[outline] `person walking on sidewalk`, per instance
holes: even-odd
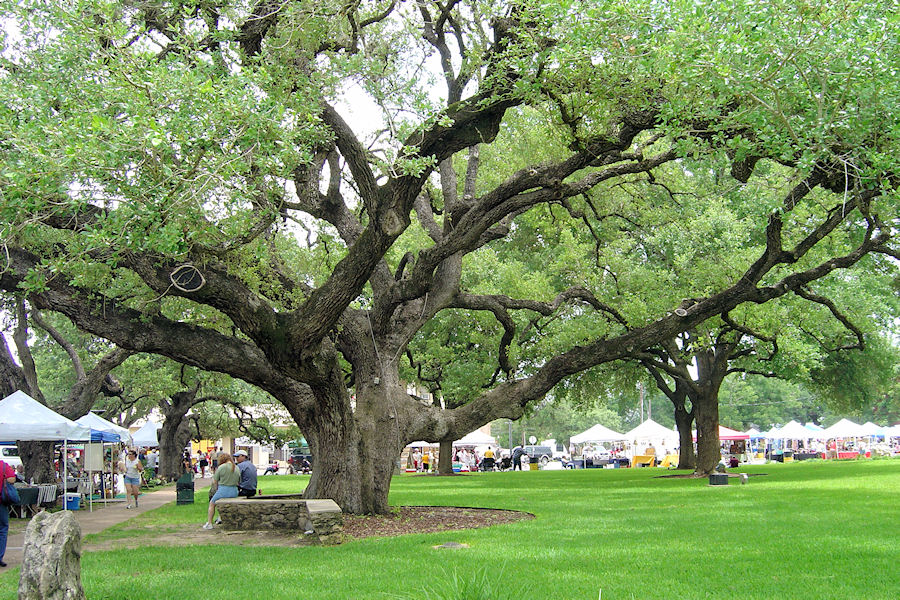
[[[213,529],[213,520],[216,508],[215,505],[218,500],[224,498],[234,498],[238,496],[238,485],[240,481],[241,472],[234,463],[231,455],[225,452],[221,452],[218,459],[219,465],[214,474],[213,480],[217,488],[209,503],[208,514],[208,521],[201,527],[204,529]]]
[[[132,449],[127,452],[125,460],[119,463],[119,471],[124,474],[124,479],[126,491],[126,509],[138,506],[138,497],[140,493],[141,473],[143,470],[143,466],[137,456],[136,451]],[[132,495],[134,499],[134,505],[131,504],[129,499]]]

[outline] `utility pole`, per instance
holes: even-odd
[[[641,423],[645,422],[644,421],[644,388],[643,383],[639,381],[637,385],[639,391],[640,401],[641,419]]]

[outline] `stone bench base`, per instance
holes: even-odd
[[[299,494],[283,494],[262,496],[221,499],[216,502],[223,528],[227,530],[271,530],[281,532],[299,532],[308,540],[327,545],[332,545],[341,543],[343,521],[341,508],[332,499],[302,499]]]

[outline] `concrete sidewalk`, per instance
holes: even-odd
[[[93,502],[93,511],[90,511],[87,504],[83,502],[80,510],[73,511],[80,524],[83,535],[101,532],[107,528],[130,519],[135,516],[176,500],[176,488],[174,483],[159,490],[140,494],[138,508],[126,509],[126,503],[122,500],[108,502],[105,508],[102,500]],[[0,570],[0,572],[21,565],[23,559],[24,527],[17,526],[21,523],[27,526],[28,520],[10,518],[11,530],[8,538],[6,552],[3,559],[9,567]],[[195,479],[195,492],[210,486],[212,477]]]

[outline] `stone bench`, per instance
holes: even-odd
[[[303,499],[300,494],[260,495],[249,499],[244,497],[221,499],[216,502],[223,528],[227,530],[270,530],[280,532],[299,532],[311,541],[327,545],[332,545],[341,543],[343,521],[341,508],[332,499]]]

